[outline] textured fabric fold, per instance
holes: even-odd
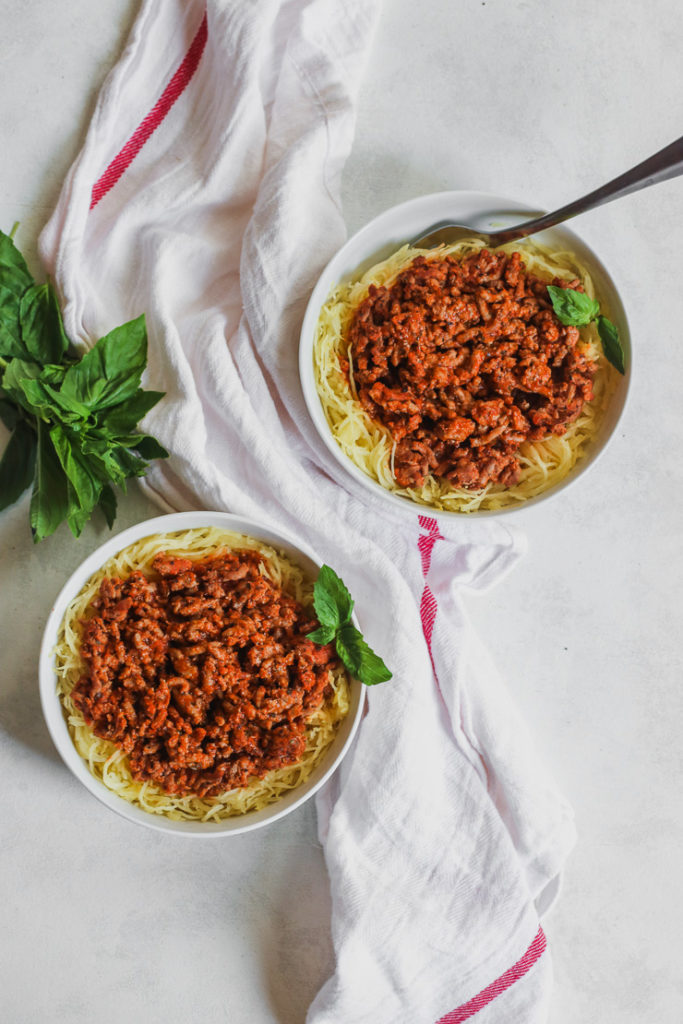
[[[191,0],[146,0],[121,59],[105,83],[84,143],[41,240],[42,256],[61,293],[67,332],[85,346],[118,323],[146,312],[150,339],[146,385],[167,393],[144,424],[170,450],[172,458],[151,468],[146,489],[166,508],[225,509],[272,522],[299,535],[342,574],[354,595],[365,634],[394,670],[394,680],[369,692],[367,712],[351,754],[318,800],[319,830],[331,881],[336,971],[310,1008],[309,1024],[433,1022],[477,997],[482,1020],[543,1020],[549,996],[551,965],[543,949],[518,978],[483,1004],[481,996],[531,948],[574,834],[570,811],[534,754],[526,732],[464,612],[462,592],[489,586],[514,564],[524,548],[520,534],[490,520],[442,524],[427,516],[400,516],[358,496],[316,436],[303,402],[297,368],[298,333],[307,297],[321,268],[346,237],[340,202],[341,173],[352,142],[360,80],[379,14],[379,0]]]

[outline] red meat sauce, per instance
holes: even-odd
[[[230,550],[199,562],[162,553],[154,559],[151,579],[138,570],[125,579],[104,579],[94,603],[95,615],[84,624],[81,652],[88,670],[73,689],[73,700],[96,735],[113,742],[127,754],[134,779],[152,782],[169,794],[214,797],[282,766],[295,764],[304,754],[306,720],[331,694],[328,671],[339,664],[331,646],[317,646],[304,635],[318,625],[302,605],[259,573],[262,556],[251,550]]]
[[[596,367],[579,346],[579,329],[559,323],[547,293],[547,283],[527,271],[519,253],[494,253],[484,250],[464,259],[449,256],[439,260],[417,257],[389,288],[370,285],[369,294],[354,315],[349,334],[355,384],[361,404],[371,418],[388,428],[395,442],[394,475],[400,487],[421,486],[429,473],[461,488],[480,489],[492,482],[510,486],[518,480],[520,469],[516,456],[521,443],[563,434],[593,395],[592,382]],[[553,280],[553,285],[581,290],[580,281]]]

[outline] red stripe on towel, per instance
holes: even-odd
[[[437,1024],[461,1024],[476,1014],[525,975],[538,960],[546,949],[546,940],[543,930],[539,928],[538,933],[524,955],[507,971],[473,998],[458,1008],[451,1011],[437,1021]]]
[[[546,938],[540,927],[538,933],[524,955],[506,972],[466,1003],[445,1015],[435,1024],[461,1024],[476,1014],[527,973],[540,957],[546,948]],[[433,550],[438,540],[444,540],[439,531],[437,522],[434,518],[420,515],[419,526],[427,532],[418,537],[418,546],[425,583],[420,604],[420,616],[422,628],[432,666],[435,681],[440,694],[441,690],[434,662],[432,647],[432,638],[438,610],[437,601],[427,581],[432,559]]]
[[[425,586],[422,596],[420,608],[420,614],[422,627],[426,642],[431,656],[431,640],[437,612],[437,605],[436,600],[430,588]]]
[[[437,539],[435,535],[421,535],[418,540],[418,547],[421,557],[423,575],[426,577],[430,567],[432,552]]]
[[[94,208],[97,204],[114,186],[164,119],[190,82],[200,61],[208,36],[207,16],[205,12],[202,22],[184,58],[155,105],[115,157],[95,184],[92,190],[90,209]]]
[[[422,594],[420,606],[420,616],[423,633],[432,666],[435,681],[440,694],[441,691],[432,653],[432,636],[438,609],[437,601],[427,582],[427,578],[431,564],[432,553],[437,540],[444,539],[440,534],[436,520],[430,517],[418,516],[419,525],[428,532],[419,536],[418,541],[418,547],[425,584]]]
[[[431,517],[420,515],[418,519],[420,526],[437,539],[443,539],[439,532],[437,521]]]

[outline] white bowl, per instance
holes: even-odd
[[[299,366],[303,395],[313,423],[324,444],[337,462],[359,487],[359,497],[370,492],[394,508],[411,514],[426,513],[437,518],[450,520],[465,515],[478,517],[517,514],[556,495],[576,481],[602,454],[624,410],[631,379],[632,351],[627,317],[617,285],[595,252],[572,231],[563,225],[540,233],[534,237],[547,246],[571,249],[592,272],[598,295],[602,298],[619,330],[625,353],[626,375],[620,378],[597,433],[571,472],[559,484],[520,504],[496,511],[482,510],[466,513],[438,509],[420,504],[388,490],[363,472],[346,456],[331,433],[316,389],[313,360],[314,339],[320,311],[333,287],[340,282],[358,276],[439,221],[452,220],[483,230],[501,229],[542,213],[514,200],[478,192],[452,191],[421,196],[391,208],[372,220],[348,240],[325,267],[311,295],[304,318],[300,337]]]
[[[66,608],[90,577],[111,557],[132,543],[148,535],[206,526],[213,526],[255,537],[281,550],[314,578],[322,562],[311,549],[297,539],[254,521],[230,514],[217,512],[184,512],[156,517],[136,525],[113,537],[89,556],[71,576],[56,599],[45,628],[40,654],[39,671],[41,703],[48,730],[64,762],[89,791],[107,806],[129,820],[157,830],[196,837],[215,837],[248,832],[279,819],[301,805],[319,789],[337,767],[348,750],[360,721],[364,700],[364,687],[356,680],[351,680],[351,706],[330,747],[304,783],[264,809],[218,822],[175,821],[144,810],[122,799],[91,774],[72,742],[56,687],[53,652]],[[353,619],[358,628],[358,622],[354,614]]]

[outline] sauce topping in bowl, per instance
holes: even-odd
[[[304,607],[260,571],[263,558],[257,550],[230,550],[198,561],[162,553],[153,558],[151,578],[136,570],[124,579],[105,577],[93,605],[94,614],[84,625],[81,653],[87,669],[72,691],[73,701],[96,736],[111,741],[127,754],[132,778],[154,783],[166,793],[214,797],[299,760],[306,749],[306,721],[330,693],[329,670],[339,665],[332,646],[319,647],[305,637],[318,623]]]
[[[348,335],[353,377],[359,400],[368,415],[389,430],[394,441],[393,472],[399,487],[421,486],[429,473],[459,488],[480,489],[491,483],[512,486],[518,481],[520,467],[515,454],[523,443],[563,434],[593,396],[592,382],[596,366],[581,344],[578,328],[562,324],[553,311],[546,282],[528,271],[519,253],[480,251],[463,259],[451,255],[439,260],[416,257],[389,287],[370,285],[368,295],[356,311]],[[557,287],[581,289],[580,280],[554,279]]]

